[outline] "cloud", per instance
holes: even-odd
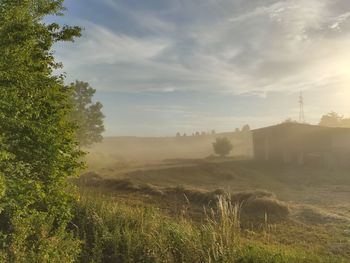
[[[330,26],[331,29],[333,29],[341,30],[342,25],[346,23],[350,18],[350,12],[346,12],[346,13],[340,15],[334,18],[334,24],[333,22]]]
[[[272,91],[292,92],[302,89],[314,89],[325,86],[334,87],[350,85],[347,68],[350,68],[348,47],[350,43],[350,5],[340,0],[296,0],[280,1],[272,0],[258,1],[228,0],[152,1],[152,5],[147,5],[141,1],[121,1],[103,0],[101,4],[114,12],[116,17],[106,17],[105,20],[118,21],[118,17],[127,18],[128,24],[100,23],[101,17],[84,21],[85,27],[84,37],[73,46],[56,48],[59,60],[63,61],[71,79],[77,78],[91,81],[97,89],[108,90],[149,91],[172,92],[179,90],[210,91],[228,92],[237,94],[248,93],[262,95]]]

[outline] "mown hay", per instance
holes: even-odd
[[[260,221],[258,222],[265,221],[271,223],[271,222],[280,221],[285,219],[290,215],[290,210],[288,204],[271,197],[252,197],[242,204],[241,209],[242,215],[254,221]]]
[[[136,184],[131,181],[127,179],[104,178],[101,176],[93,172],[89,172],[80,176],[77,182],[78,185],[82,186],[95,187],[107,189],[113,191],[125,191],[140,192],[146,194],[159,195],[163,195],[163,192],[155,186],[148,184]]]
[[[330,223],[337,222],[349,223],[348,219],[338,215],[334,214],[328,213],[320,209],[310,206],[300,206],[296,209],[296,213],[294,215],[295,218],[305,223],[310,224],[325,224]]]
[[[230,194],[221,189],[217,189],[213,191],[208,191],[195,189],[191,189],[181,186],[174,187],[160,188],[150,184],[137,184],[125,179],[104,178],[95,173],[91,172],[80,176],[79,183],[86,186],[102,187],[114,191],[125,191],[138,192],[144,194],[158,196],[166,196],[170,199],[176,198],[201,207],[210,207],[215,209],[219,198],[223,198],[232,205],[238,205],[241,210],[241,217],[250,222],[262,222],[268,219],[268,222],[283,220],[287,218],[290,212],[290,210],[287,203],[277,200],[273,193],[265,191],[255,191],[239,192]]]

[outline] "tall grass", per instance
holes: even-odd
[[[241,263],[256,262],[272,262],[276,263],[283,262],[345,262],[338,258],[324,257],[300,250],[279,245],[265,244],[244,238],[242,234],[239,219],[239,207],[228,202],[223,198],[218,199],[218,209],[207,211],[205,223],[195,224],[185,217],[171,218],[164,216],[158,209],[148,206],[134,206],[120,203],[108,197],[90,195],[83,195],[77,207],[74,222],[77,234],[83,241],[82,253],[79,262],[92,262],[96,263],[103,262],[209,262],[237,262]]]

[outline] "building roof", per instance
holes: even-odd
[[[282,129],[305,130],[322,131],[335,132],[339,132],[344,133],[342,132],[350,133],[350,128],[338,127],[328,127],[324,126],[307,124],[303,123],[289,122],[285,122],[287,123],[283,123],[275,125],[260,128],[252,130],[253,134],[255,132],[257,132]]]

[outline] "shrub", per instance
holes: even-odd
[[[80,241],[76,239],[73,235],[67,232],[64,226],[57,227],[55,223],[55,219],[47,213],[39,212],[32,212],[32,214],[23,216],[24,215],[19,214],[11,218],[11,233],[0,237],[1,246],[0,259],[1,262],[11,262],[22,263],[33,262],[48,263],[75,262],[80,252]]]
[[[233,147],[229,139],[227,138],[216,138],[216,140],[213,144],[214,152],[218,155],[222,157],[224,157],[226,156],[232,151]]]
[[[65,263],[72,261],[76,256],[76,247],[70,244],[76,240],[63,231],[71,218],[71,205],[74,198],[74,192],[67,192],[67,178],[76,174],[81,165],[80,161],[81,153],[75,141],[75,126],[68,120],[72,107],[70,99],[72,90],[64,86],[63,77],[53,75],[54,70],[59,68],[60,64],[55,62],[51,48],[55,42],[70,41],[81,33],[79,28],[66,26],[62,27],[56,23],[43,22],[45,16],[61,14],[63,0],[27,0],[23,1],[3,0],[0,3],[0,149],[0,172],[4,177],[5,192],[1,202],[3,210],[0,215],[1,251],[7,262],[59,262],[60,256]],[[53,252],[57,248],[66,250]]]

